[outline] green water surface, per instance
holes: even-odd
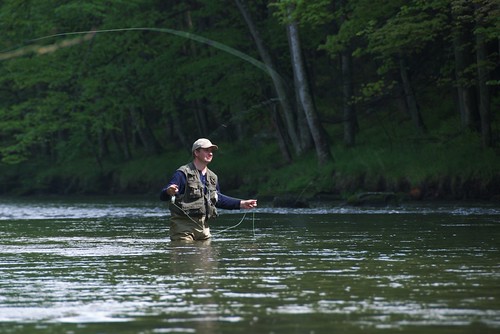
[[[309,210],[263,209],[247,215],[241,224],[228,230],[242,219],[243,212],[226,212],[211,226],[214,236],[210,242],[175,243],[168,240],[168,213],[155,203],[48,202],[27,204],[11,201],[0,206],[0,333],[359,333],[500,333],[500,211],[495,208],[450,206],[444,207],[380,208],[367,210],[324,207]]]

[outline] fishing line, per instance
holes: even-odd
[[[245,212],[241,220],[235,225],[222,230],[217,232],[218,233],[222,233],[237,227],[243,222],[245,218],[247,213]]]
[[[148,31],[166,33],[192,40],[215,48],[237,57],[249,63],[263,71],[273,79],[278,78],[282,82],[287,83],[277,71],[263,62],[225,44],[188,32],[165,28],[143,27],[130,27],[128,28],[122,28],[93,30],[59,33],[45,36],[29,40],[28,43],[32,43],[45,40],[59,37],[79,35],[85,35],[82,37],[76,37],[75,39],[66,41],[48,46],[44,46],[28,45],[6,51],[0,51],[0,61],[9,59],[19,57],[31,52],[40,54],[44,53],[53,52],[60,48],[74,45],[91,39],[98,34],[109,33],[135,31]],[[239,117],[254,109],[274,104],[281,99],[273,98],[253,106],[246,110],[232,117],[229,121],[230,124],[234,118]],[[222,124],[212,132],[216,132],[222,128],[227,127],[227,124]]]
[[[255,212],[252,212],[252,221],[253,235],[255,239]]]
[[[237,227],[245,220],[247,213],[246,211],[243,216],[239,222],[236,225],[232,226],[229,227],[220,231],[217,231],[216,234],[225,232],[229,230],[233,229]],[[252,224],[253,236],[255,239],[255,212],[252,212]]]
[[[174,206],[180,210],[194,223],[201,229],[203,230],[203,226],[202,226],[195,220],[182,208],[178,206],[175,202],[176,197],[175,196],[171,196],[171,202]]]
[[[142,27],[130,27],[128,28],[121,28],[83,31],[71,32],[67,32],[49,35],[29,40],[30,43],[63,36],[82,35],[86,35],[91,36],[95,34],[132,31],[149,31],[167,33],[192,40],[216,48],[239,58],[253,65],[272,77],[282,78],[274,69],[262,62],[244,53],[225,44],[192,33],[166,28]],[[20,48],[0,53],[5,59],[23,55],[23,49],[28,48],[25,53],[32,51],[32,47],[25,46]]]
[[[86,35],[82,40],[90,40],[95,34],[102,33],[116,32],[135,31],[149,31],[167,33],[199,42],[218,49],[237,57],[251,64],[260,69],[273,78],[280,78],[281,81],[285,82],[277,72],[273,68],[258,60],[240,51],[221,43],[192,33],[166,28],[140,27],[131,27],[129,28],[122,28],[68,32],[49,35],[30,40],[30,42],[35,42],[57,37],[76,35]],[[172,204],[183,212],[192,221],[198,226],[203,229],[203,227],[181,208],[175,202],[175,196],[172,196]],[[6,58],[15,57],[24,53],[16,54],[16,50],[12,51],[2,52],[2,58]],[[235,225],[218,232],[222,233],[228,230],[238,227],[244,220],[246,216],[246,211],[241,220]],[[279,99],[274,98],[264,102],[256,106],[263,106],[267,104],[272,104]],[[255,236],[255,216],[253,213],[252,224],[254,238]],[[54,51],[59,47],[53,46],[48,52]],[[33,51],[29,47],[26,52]],[[71,42],[66,46],[72,46]],[[20,47],[18,51],[24,51]],[[79,40],[74,41],[75,45]],[[246,111],[252,110],[255,106]],[[66,47],[63,43],[62,47]]]
[[[171,202],[174,206],[180,210],[194,223],[203,230],[203,226],[202,226],[196,221],[184,210],[175,203],[175,196],[171,196]],[[235,225],[229,227],[220,231],[215,232],[215,234],[222,233],[235,228],[239,226],[245,220],[247,213],[246,211],[243,216],[239,222]],[[253,213],[252,218],[252,223],[253,235],[255,239],[255,213]]]
[[[286,84],[286,82],[277,71],[270,66],[261,61],[227,45],[189,32],[166,28],[144,27],[129,27],[127,28],[120,28],[66,32],[48,35],[28,40],[28,44],[64,36],[85,35],[82,37],[77,37],[72,40],[63,41],[60,43],[47,46],[39,45],[28,45],[6,51],[0,51],[0,61],[23,56],[31,52],[41,54],[55,51],[60,48],[72,46],[94,38],[97,34],[134,31],[147,31],[164,33],[168,33],[180,37],[192,40],[215,48],[230,54],[243,60],[263,71],[274,80],[277,78],[282,82]],[[278,98],[273,98],[251,107],[247,110],[231,118],[228,122],[232,122],[233,118],[238,117],[255,108],[273,104],[281,100]],[[221,126],[213,132],[215,132],[223,128],[227,127],[227,124],[221,124]]]

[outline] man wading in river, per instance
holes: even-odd
[[[210,140],[201,137],[193,143],[192,149],[193,161],[186,165],[179,167],[166,187],[162,189],[160,196],[161,201],[170,201],[169,207],[171,214],[170,236],[171,240],[205,240],[211,237],[208,220],[217,216],[216,208],[229,209],[249,209],[257,207],[257,199],[242,200],[230,197],[220,193],[217,175],[207,167],[212,160],[214,151],[218,149],[217,145],[212,144]]]

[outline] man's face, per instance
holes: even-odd
[[[213,157],[213,153],[214,149],[212,148],[201,148],[197,150],[196,149],[195,154],[196,158],[201,161],[207,164],[210,163]]]

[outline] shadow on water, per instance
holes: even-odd
[[[205,242],[171,242],[168,238],[168,213],[157,203],[125,200],[65,201],[9,201],[0,202],[0,332],[95,333],[378,333],[384,332],[441,333],[499,332],[500,328],[500,210],[494,206],[456,205],[386,208],[363,208],[323,207],[299,210],[262,208],[242,218],[243,212],[224,212],[212,225],[213,239]]]

